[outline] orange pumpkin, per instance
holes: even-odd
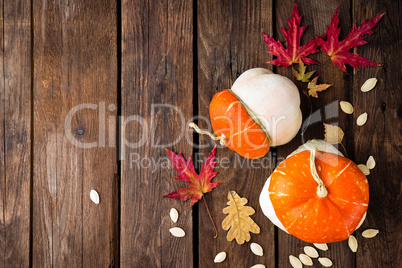
[[[310,141],[292,154],[277,167],[267,181],[260,198],[260,203],[264,212],[277,226],[300,239],[312,243],[326,243],[335,242],[347,239],[360,225],[364,220],[369,200],[369,188],[367,179],[354,162],[344,156],[331,145],[323,141]]]
[[[245,158],[261,158],[269,152],[270,146],[269,140],[267,135],[257,123],[250,116],[245,107],[233,93],[227,89],[216,94],[212,100],[210,106],[210,115],[212,127],[217,136],[225,137],[225,145],[230,149],[235,151]]]

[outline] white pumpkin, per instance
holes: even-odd
[[[274,146],[286,144],[295,137],[299,130],[302,122],[302,114],[300,108],[300,98],[298,89],[291,80],[283,76],[277,74],[273,74],[270,70],[262,68],[254,68],[247,71],[240,75],[234,83],[231,89],[233,93],[243,101],[255,114],[263,124],[271,139],[270,146]]]

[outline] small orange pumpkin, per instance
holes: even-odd
[[[345,157],[331,145],[324,141],[313,140],[308,142],[293,153],[276,168],[265,185],[260,197],[260,203],[264,213],[277,226],[300,239],[312,243],[326,243],[335,242],[347,239],[360,225],[364,220],[369,200],[369,187],[367,179],[354,162]]]

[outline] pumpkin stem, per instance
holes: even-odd
[[[328,194],[328,192],[323,182],[320,178],[317,172],[315,164],[315,157],[317,150],[315,147],[314,149],[310,149],[310,171],[313,177],[318,184],[317,193],[318,197],[323,198],[327,196]]]
[[[219,140],[221,145],[225,145],[227,139],[225,135],[223,134],[220,135],[222,136],[216,137],[211,133],[207,131],[201,130],[195,123],[191,122],[189,125],[189,127],[191,127],[199,134],[205,134],[212,138],[214,140]]]

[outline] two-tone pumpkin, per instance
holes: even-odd
[[[360,169],[349,159],[343,156],[339,151],[326,141],[318,140],[312,140],[301,146],[278,165],[267,181],[260,195],[260,205],[265,215],[279,228],[304,241],[314,243],[326,243],[335,242],[347,239],[364,221],[369,201],[369,187],[367,179]]]
[[[253,159],[262,157],[269,152],[270,146],[275,146],[287,143],[294,138],[300,128],[302,120],[302,116],[300,108],[300,98],[298,90],[292,81],[285,77],[280,75],[274,74],[269,70],[261,68],[255,68],[247,71],[240,75],[233,85],[231,89],[227,89],[217,93],[212,100],[209,109],[212,127],[216,135],[222,139],[227,147],[235,151],[244,157]]]

